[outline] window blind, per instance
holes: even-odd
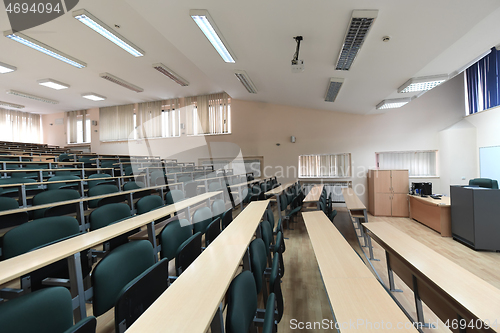
[[[127,140],[134,132],[134,104],[130,104],[128,105],[114,106],[101,108],[99,109],[100,131],[100,141]]]
[[[330,178],[351,177],[351,158],[350,153],[344,153],[342,154],[326,154],[304,155],[299,156],[299,177],[304,178]]]
[[[418,176],[422,177],[431,176],[437,176],[437,151],[408,151],[404,152],[386,152],[376,153],[377,157],[378,169],[400,169],[409,170],[409,176]]]
[[[162,110],[162,137],[176,137],[180,136],[180,107],[178,99],[171,99],[163,101]]]
[[[217,134],[230,133],[230,97],[226,92],[200,96],[186,97],[186,107],[187,131],[189,135],[212,134]]]
[[[32,142],[37,143],[41,142],[40,134],[41,136],[41,118],[39,114],[36,114],[0,108],[0,140],[4,141],[27,142]]]
[[[68,143],[76,143],[89,142],[91,137],[87,137],[87,120],[86,118],[87,114],[87,110],[81,110],[77,111],[73,111],[65,112],[68,120]],[[83,135],[83,141],[79,142],[78,138],[79,130],[79,126],[78,122],[81,122],[82,131]]]
[[[138,105],[137,120],[138,134],[138,138],[153,138],[162,136],[162,101],[157,101],[153,102],[139,103]]]

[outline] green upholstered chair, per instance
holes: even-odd
[[[228,209],[228,210],[224,212],[221,218],[221,224],[222,229],[224,229],[233,221],[232,210],[233,209]]]
[[[115,314],[115,333],[122,333],[136,321],[139,317],[168,287],[168,259],[162,259],[130,282],[123,288],[115,305],[114,316]]]
[[[37,185],[29,185],[29,183],[35,183],[36,181],[35,179],[23,178],[2,178],[0,181],[0,185],[7,184],[25,184],[27,193],[34,194],[44,191],[41,189],[39,189]],[[0,196],[15,196],[17,197],[19,192],[17,187],[6,187],[4,188],[0,188]]]
[[[151,184],[152,185],[164,185],[165,183],[165,175],[163,171],[161,170],[156,170],[152,171],[150,176]]]
[[[0,325],[2,333],[68,333],[72,332],[87,333],[91,333],[95,332],[96,326],[96,318],[90,315],[73,326],[72,298],[70,292],[65,287],[51,287],[24,295],[22,296],[0,304]]]
[[[0,229],[8,228],[22,224],[28,221],[28,212],[22,212],[6,215],[0,216]],[[8,197],[0,197],[0,211],[15,209],[18,209],[19,207],[18,201],[12,198]]]
[[[209,189],[208,187],[209,192],[222,191],[223,189],[218,181],[214,181],[214,182],[209,183]]]
[[[93,174],[88,177],[88,188],[90,189],[98,185],[108,184],[110,185],[114,185],[116,184],[116,180],[112,179],[108,180],[102,179],[95,180],[91,180],[91,179],[100,178],[111,178],[111,175],[102,173],[96,173],[98,174]]]
[[[105,184],[105,185],[96,186],[88,190],[88,196],[90,197],[103,195],[112,193],[116,193],[120,191],[117,186]],[[126,201],[124,196],[110,196],[110,197],[92,200],[89,201],[89,208],[96,208],[104,205],[110,203],[114,203]]]
[[[189,266],[201,253],[201,249],[202,235],[199,231],[190,237],[181,244],[177,250],[175,260],[175,267],[177,276],[180,276]]]
[[[73,161],[73,156],[71,156],[67,154],[60,154],[58,157],[58,161],[61,162],[69,162]]]
[[[186,195],[186,198],[190,198],[195,196],[198,195],[198,182],[191,181],[187,181],[189,182],[184,183],[184,187]]]
[[[123,190],[126,191],[131,190],[140,189],[145,187],[145,184],[142,182],[129,181],[123,185]]]
[[[264,242],[261,238],[255,238],[250,244],[249,249],[249,253],[251,266],[251,270],[254,276],[256,287],[257,293],[263,292],[264,297],[264,301],[267,301],[267,288],[265,285],[264,273],[266,270],[267,265],[267,261],[266,246]]]
[[[106,160],[99,163],[101,164],[100,167],[103,168],[115,168],[116,166],[114,164],[118,163],[118,160]]]
[[[151,242],[144,240],[127,243],[113,250],[98,263],[91,274],[93,289],[93,314],[98,317],[113,308],[119,298],[124,287],[148,269],[155,264],[154,259],[154,253]]]
[[[138,215],[143,214],[163,206],[163,202],[161,197],[157,195],[149,195],[142,198],[136,203],[137,209],[137,213]]]
[[[192,177],[190,176],[183,176],[179,177],[177,181],[180,182],[184,183],[192,181]]]
[[[166,205],[170,205],[181,201],[185,199],[184,194],[184,192],[180,190],[171,190],[167,192],[165,196]]]
[[[281,288],[280,271],[281,271],[280,267],[280,263],[279,256],[275,255],[273,260],[269,277],[269,289],[271,293],[274,293],[276,301],[276,311],[275,320],[279,323],[282,319],[284,308],[284,301],[282,292]]]
[[[336,210],[332,210],[329,216],[328,216],[331,222],[333,222],[334,218],[337,216],[337,212]]]
[[[498,189],[498,184],[497,180],[490,179],[486,178],[475,178],[477,179],[473,179],[469,180],[469,185],[472,186],[477,186],[485,188],[496,189]]]
[[[79,234],[79,223],[75,218],[68,216],[57,216],[55,217],[50,217],[37,219],[19,226],[8,231],[3,238],[3,257],[7,259],[25,253],[39,246],[75,235]]]
[[[266,252],[266,256],[268,260],[268,264],[271,264],[271,248],[274,248],[273,244],[274,242],[272,229],[270,223],[269,223],[265,221],[260,223],[261,233],[262,239],[265,245]]]
[[[102,206],[92,211],[89,217],[90,231],[93,231],[106,226],[113,223],[127,218],[131,216],[131,212],[130,208],[127,204],[123,203],[110,203],[110,204]]]
[[[71,189],[58,189],[56,190],[49,190],[42,192],[38,194],[33,197],[33,206],[42,205],[57,202],[71,200],[80,198],[80,195],[78,191]],[[59,206],[55,206],[51,208],[47,208],[36,210],[34,211],[33,215],[35,219],[41,218],[47,216],[53,216],[70,214],[76,212],[77,204],[73,203],[68,205]]]
[[[124,169],[124,175],[129,176],[134,174],[134,171],[132,166],[126,166]]]
[[[226,210],[225,204],[224,200],[220,199],[216,199],[212,204],[212,208],[211,206],[212,211],[213,219],[214,220],[218,218],[222,218],[222,216]]]
[[[205,237],[205,247],[208,247],[216,238],[221,232],[221,230],[220,225],[221,221],[220,217],[211,222],[208,226],[206,230]]]
[[[212,221],[212,211],[207,207],[203,207],[198,209],[194,212],[192,219],[193,229],[194,233],[195,233],[199,232],[203,234],[205,233],[208,226]]]
[[[58,176],[55,176],[48,179],[49,182],[58,181],[64,181],[68,180],[68,182],[64,182],[52,184],[47,184],[47,190],[68,189],[72,189],[77,190],[79,186],[79,181],[81,178],[77,176],[71,175],[62,175]],[[78,182],[70,182],[70,180],[77,180]]]
[[[177,251],[181,244],[192,236],[193,234],[189,226],[188,227],[189,222],[185,219],[181,220],[175,219],[166,225],[160,234],[160,242],[161,246],[160,257],[165,258],[170,261],[176,257]]]
[[[227,312],[225,328],[227,333],[237,333],[248,332],[254,325],[254,319],[257,313],[257,297],[255,279],[250,271],[243,271],[233,280],[228,290],[227,297]],[[275,296],[273,293],[268,297],[263,325],[263,333],[268,333],[275,332],[274,310]]]

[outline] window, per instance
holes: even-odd
[[[188,131],[188,135],[203,135],[224,134],[231,133],[231,127],[230,106],[231,98],[225,93],[219,93],[208,95],[190,97],[186,98],[186,104]]]
[[[345,153],[341,154],[327,154],[303,155],[299,156],[299,178],[338,178],[351,177],[351,157],[350,153]]]
[[[162,137],[180,137],[180,110],[173,109],[171,110],[163,110],[161,115],[162,119]]]
[[[126,105],[99,108],[99,129],[100,141],[107,141],[126,140],[134,138],[135,139],[137,138],[137,134],[134,129],[136,128],[137,120],[135,114],[135,104],[130,104]]]
[[[27,142],[31,142],[36,143],[40,142],[41,126],[41,118],[39,114],[35,114],[24,112],[4,109],[0,108],[0,140],[4,141]]]
[[[91,121],[92,120],[88,119],[85,120],[86,124],[85,129],[86,134],[85,137],[86,140],[84,140],[83,118],[80,115],[80,119],[77,120],[77,139],[76,143],[87,143],[91,142]]]
[[[437,176],[437,151],[406,151],[404,152],[381,152],[376,154],[377,165],[379,169],[400,169],[409,170],[409,177],[432,177]]]

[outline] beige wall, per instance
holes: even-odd
[[[179,138],[157,139],[135,142],[100,143],[98,139],[98,127],[92,126],[92,151],[105,154],[137,154],[142,151],[146,154],[150,151],[165,158],[195,147],[206,146],[205,142],[216,143],[222,142],[235,144],[240,148],[244,156],[263,156],[268,175],[277,173],[282,183],[296,178],[295,174],[283,175],[282,171],[291,166],[296,171],[299,155],[304,154],[341,153],[352,153],[353,176],[352,181],[359,191],[366,185],[366,169],[375,167],[375,152],[388,151],[421,150],[438,149],[441,156],[448,156],[447,150],[452,149],[453,143],[447,143],[441,152],[440,141],[440,132],[460,121],[464,115],[463,77],[459,76],[427,93],[400,109],[389,110],[386,114],[366,116],[319,110],[308,109],[239,100],[232,100],[232,134],[201,137],[189,137],[184,134]],[[62,117],[62,114],[43,116],[45,143],[56,144],[66,140],[63,131],[50,134],[46,134],[48,119]],[[434,185],[434,192],[443,192],[440,179],[431,179]],[[98,120],[98,109],[90,109],[91,119]],[[182,157],[187,160],[196,162],[200,154]],[[367,204],[367,195],[360,192],[361,199]],[[290,138],[293,134],[297,139],[296,143],[291,143]],[[207,156],[209,151],[206,149],[201,154]]]

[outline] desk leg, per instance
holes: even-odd
[[[152,245],[154,250],[154,257],[155,263],[158,262],[158,250],[156,240],[155,229],[154,225],[154,221],[147,224],[147,226],[148,238]]]
[[[434,325],[428,324],[430,323],[425,323],[424,318],[422,304],[421,300],[419,295],[418,288],[417,278],[413,275],[412,277],[413,281],[413,287],[417,317],[418,328],[434,328]]]
[[[222,302],[219,306],[211,323],[211,332],[214,333],[224,333],[223,313],[223,307]]]
[[[240,214],[243,210],[243,203],[242,192],[242,188],[240,185],[238,188],[238,193],[240,204]]]
[[[27,207],[27,203],[26,188],[25,184],[22,184],[19,188],[19,197],[21,198],[21,202],[23,207]]]
[[[366,237],[367,237],[369,252],[369,257],[370,255],[369,259],[373,261],[380,261],[379,259],[375,259],[373,256],[373,247],[371,242],[371,238],[367,233]]]
[[[390,258],[388,253],[386,251],[386,259],[388,274],[389,284],[389,288],[391,292],[404,292],[400,289],[395,289],[394,281],[394,277],[392,269],[390,263]]]
[[[86,316],[85,295],[84,290],[82,270],[80,256],[80,252],[78,252],[68,258],[68,264],[70,281],[70,285],[71,293],[73,297],[73,306],[74,312],[75,322],[77,322],[87,317]]]
[[[80,230],[81,232],[85,232],[88,227],[85,222],[84,210],[84,206],[83,201],[81,201],[78,203],[77,210],[77,215],[79,222],[80,226]]]

